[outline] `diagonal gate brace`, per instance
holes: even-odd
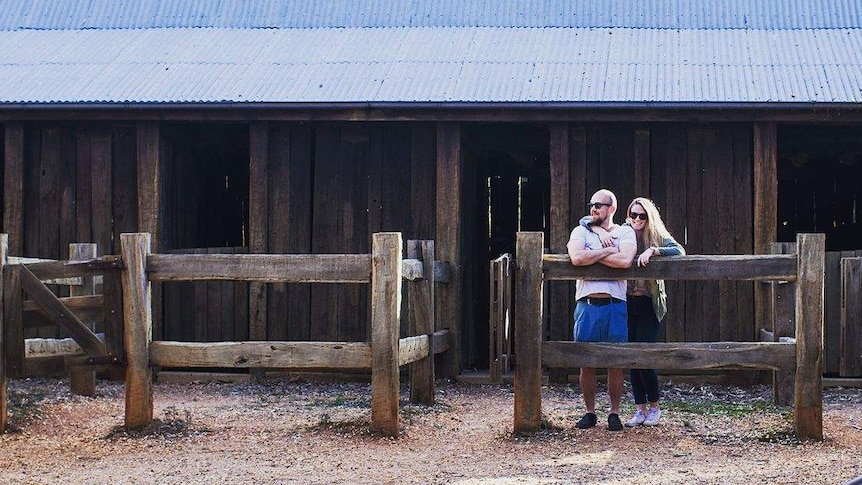
[[[70,335],[89,356],[102,356],[107,355],[106,346],[67,306],[53,294],[49,288],[26,267],[22,264],[20,274],[21,288],[59,325],[68,331]]]

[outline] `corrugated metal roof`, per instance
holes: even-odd
[[[459,27],[455,28],[261,29],[193,29],[0,31],[0,103],[88,103],[353,102],[805,102],[862,103],[862,29],[798,30],[719,30],[524,28]]]
[[[788,29],[862,28],[862,3],[858,0],[495,0],[134,0],[0,0],[0,30],[36,29],[41,30],[181,28],[243,28],[474,27],[525,27],[715,29]]]

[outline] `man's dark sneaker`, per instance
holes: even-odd
[[[608,430],[613,431],[618,431],[623,430],[623,425],[618,415],[618,414],[608,414]]]
[[[587,429],[596,426],[597,422],[597,416],[593,413],[587,413],[576,423],[576,427],[580,429]]]

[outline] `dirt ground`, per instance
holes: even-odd
[[[824,396],[825,441],[801,443],[793,438],[790,409],[772,406],[768,387],[739,388],[711,385],[666,384],[661,425],[608,432],[600,412],[600,427],[580,431],[573,426],[584,410],[577,385],[553,385],[543,388],[543,409],[548,428],[533,436],[512,436],[513,392],[511,385],[489,386],[440,382],[435,407],[409,405],[407,389],[402,390],[400,438],[383,438],[370,433],[370,385],[361,383],[327,383],[285,379],[256,383],[155,384],[155,423],[145,431],[128,433],[122,429],[124,398],[121,384],[100,381],[96,398],[70,395],[67,381],[31,379],[9,381],[11,431],[0,436],[0,484],[90,483],[94,484],[325,483],[358,483],[547,484],[569,483],[636,484],[681,483],[708,484],[790,483],[839,484],[862,474],[862,389],[826,389]],[[601,392],[599,402],[605,410],[608,396]],[[629,414],[634,407],[627,403],[623,414]]]

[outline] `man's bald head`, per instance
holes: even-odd
[[[591,201],[598,202],[602,202],[611,205],[615,210],[617,207],[617,199],[614,193],[607,189],[600,189],[595,193],[591,199]]]

